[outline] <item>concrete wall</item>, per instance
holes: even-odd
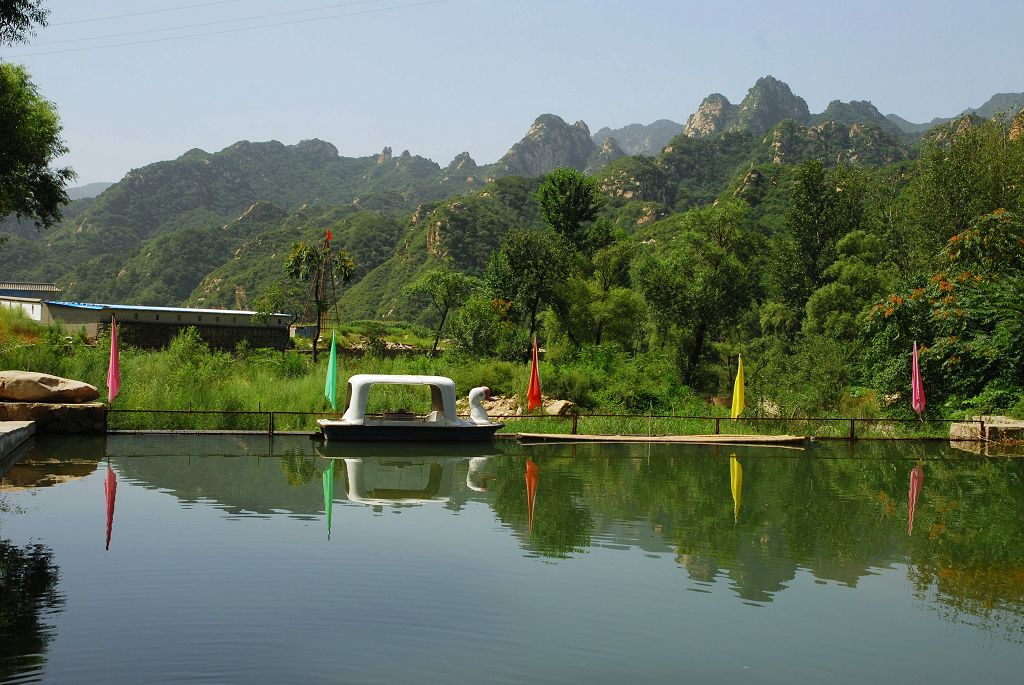
[[[201,324],[196,326],[200,336],[211,348],[216,350],[233,351],[241,340],[246,340],[251,348],[262,348],[285,349],[289,342],[288,328],[250,325],[241,326]],[[146,349],[158,349],[167,347],[174,337],[191,324],[124,321],[118,321],[119,343]],[[108,324],[100,324],[100,333],[104,335],[109,327]]]
[[[42,321],[43,311],[43,306],[41,302],[37,300],[12,297],[0,297],[0,306],[12,308],[21,308],[29,318],[35,321]]]
[[[254,324],[250,313],[232,311],[173,309],[162,310],[144,309],[134,310],[130,307],[104,308],[75,307],[42,302],[36,299],[0,296],[0,306],[23,309],[30,318],[44,325],[59,323],[72,335],[83,329],[88,337],[96,338],[108,331],[112,310],[117,319],[120,339],[125,344],[148,349],[159,349],[167,346],[173,337],[187,326],[196,326],[202,339],[214,349],[233,351],[240,341],[246,340],[251,348],[285,349],[289,343],[289,319],[284,316],[271,317],[265,324]]]

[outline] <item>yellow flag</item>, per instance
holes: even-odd
[[[743,412],[745,404],[744,387],[745,384],[742,357],[741,355],[739,358],[738,368],[735,380],[731,412],[731,418],[735,419]]]
[[[738,522],[738,516],[741,504],[742,486],[742,466],[734,453],[730,458],[730,470],[731,490],[734,502],[734,520]]]

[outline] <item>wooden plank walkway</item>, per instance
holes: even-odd
[[[573,434],[518,433],[517,438],[522,442],[617,442],[707,444],[752,445],[785,445],[802,444],[808,440],[807,436],[784,435],[754,435],[724,434],[702,435],[667,435],[653,436],[631,435],[595,435]]]

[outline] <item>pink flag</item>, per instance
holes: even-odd
[[[106,500],[106,549],[109,550],[115,506],[117,484],[115,475],[109,465],[104,483],[104,489]]]
[[[912,406],[916,413],[920,416],[925,407],[925,395],[919,366],[917,345],[915,340],[913,347],[912,370]]]
[[[908,535],[912,534],[916,506],[923,484],[923,468],[920,464],[911,470],[908,505]]]
[[[108,403],[112,403],[119,392],[120,386],[119,357],[118,349],[116,321],[112,315],[111,320],[111,339],[110,358],[107,377],[108,399]]]

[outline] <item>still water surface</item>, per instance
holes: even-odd
[[[481,452],[423,451],[413,447],[324,448],[301,438],[111,436],[95,440],[39,440],[0,485],[0,682],[105,683],[459,682],[476,683],[847,682],[1019,682],[1024,650],[1024,460],[981,458],[931,443],[815,443],[804,449],[659,445],[520,446],[503,440]]]

